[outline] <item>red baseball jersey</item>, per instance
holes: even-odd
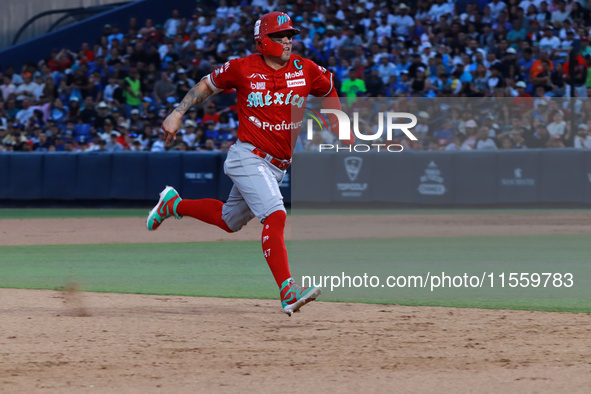
[[[238,137],[241,141],[247,142],[277,158],[286,160],[291,158],[296,139],[301,128],[307,96],[325,97],[334,89],[333,78],[331,72],[309,60],[292,54],[288,63],[281,69],[275,70],[265,63],[262,55],[254,54],[245,58],[235,59],[225,63],[208,76],[210,84],[215,89],[236,89],[239,122]]]

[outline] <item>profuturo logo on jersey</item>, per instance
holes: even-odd
[[[353,112],[353,131],[355,138],[364,141],[373,141],[372,145],[363,143],[346,146],[341,146],[334,144],[323,143],[319,144],[319,151],[345,151],[361,153],[371,151],[375,151],[402,152],[404,148],[399,144],[389,144],[379,143],[381,139],[386,128],[386,140],[389,141],[393,140],[394,130],[399,130],[411,140],[418,141],[409,129],[413,128],[417,123],[417,118],[413,114],[400,112],[379,112],[377,122],[369,122],[364,119],[365,129],[360,130],[359,112]],[[351,128],[351,122],[349,116],[342,111],[334,109],[321,109],[320,114],[332,114],[337,118],[338,122],[331,125],[333,133],[338,135],[338,139],[342,141],[352,141]],[[307,139],[311,141],[313,138],[313,119],[307,119]],[[313,114],[308,113],[320,126],[322,132],[323,126]],[[397,123],[403,119],[408,119],[411,123]],[[322,119],[325,125],[324,117],[313,110]],[[338,126],[338,130],[333,129]],[[377,123],[377,127],[373,126]]]
[[[277,131],[288,130],[299,130],[301,127],[303,122],[302,121],[296,122],[290,122],[282,121],[282,123],[272,124],[267,122],[263,122],[262,125],[262,129],[265,130]]]
[[[299,77],[303,77],[304,73],[303,74],[303,70],[298,71],[285,73],[285,79],[290,79]]]

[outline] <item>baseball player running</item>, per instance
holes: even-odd
[[[255,24],[254,33],[257,48],[260,53],[229,61],[204,78],[188,92],[180,104],[165,120],[162,127],[166,135],[166,143],[175,138],[185,112],[208,97],[224,90],[234,88],[237,93],[239,123],[238,140],[229,151],[223,169],[234,183],[226,203],[213,199],[183,200],[174,188],[168,186],[160,194],[160,199],[147,218],[148,230],[156,230],[165,219],[173,215],[178,219],[188,216],[216,226],[230,233],[238,231],[255,216],[263,223],[262,240],[263,254],[279,287],[283,311],[290,316],[304,305],[316,299],[321,293],[321,287],[300,287],[294,281],[290,272],[284,238],[286,212],[279,186],[291,162],[292,153],[301,125],[302,117],[292,118],[292,110],[303,116],[307,96],[331,97],[331,108],[340,109],[331,73],[311,61],[291,53],[293,36],[299,34],[288,15],[280,12],[271,12],[261,17]]]

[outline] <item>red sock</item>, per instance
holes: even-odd
[[[188,200],[184,199],[178,203],[176,210],[178,215],[192,217],[206,223],[214,225],[230,233],[233,232],[222,218],[222,210],[223,202],[214,199],[210,199]]]
[[[288,261],[288,257],[284,239],[284,230],[286,218],[286,213],[283,211],[276,211],[266,218],[263,225],[262,238],[262,246],[264,255],[268,264],[279,287],[287,279],[291,277]]]

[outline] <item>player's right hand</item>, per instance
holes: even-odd
[[[348,140],[343,140],[344,143],[349,146],[354,145],[356,140],[355,141],[355,137],[352,135],[350,139]],[[350,133],[352,134],[354,133]]]
[[[180,128],[181,121],[183,116],[174,110],[164,121],[161,127],[164,132],[166,137],[165,146],[167,146],[171,140],[176,140],[176,134]]]
[[[334,120],[330,122],[331,131],[332,130],[334,134],[338,136],[339,134],[339,124],[335,117],[331,116],[332,120]],[[346,140],[341,140],[343,143],[349,146],[354,145],[356,141],[355,137],[353,132],[351,130],[351,135],[350,139]]]

